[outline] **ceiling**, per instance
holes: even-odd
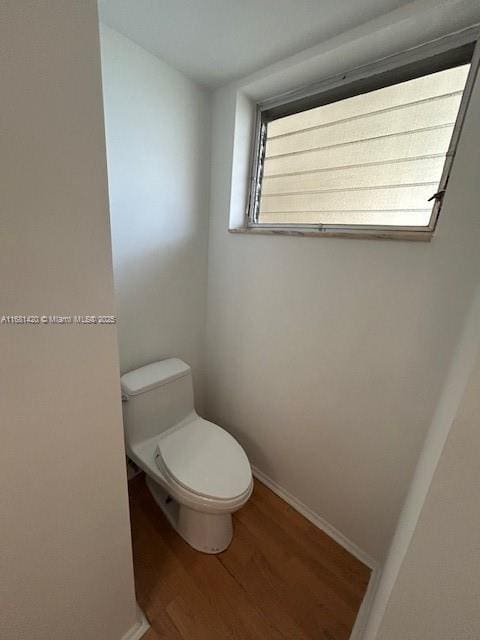
[[[201,84],[212,87],[249,74],[263,67],[357,26],[404,4],[408,4],[409,0],[99,0],[100,17],[102,21]]]

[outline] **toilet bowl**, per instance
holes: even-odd
[[[201,418],[194,409],[192,377],[190,367],[180,359],[173,358],[150,364],[125,374],[121,378],[125,436],[127,455],[145,472],[147,485],[153,497],[175,530],[194,548],[205,553],[219,553],[228,547],[233,536],[232,513],[242,507],[250,497],[253,486],[250,464],[242,447],[230,434],[217,425]]]

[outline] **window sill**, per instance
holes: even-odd
[[[397,230],[393,231],[383,230],[349,230],[327,229],[323,230],[317,229],[303,229],[260,227],[239,227],[237,228],[229,228],[228,232],[234,234],[269,235],[285,236],[308,237],[324,237],[337,238],[391,240],[430,242],[433,236],[433,231],[419,231]]]

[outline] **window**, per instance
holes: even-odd
[[[474,44],[468,44],[429,58],[377,73],[371,71],[349,80],[346,75],[322,91],[308,92],[259,108],[252,185],[249,203],[248,222],[250,227],[278,230],[308,231],[378,235],[431,234],[435,227],[466,104],[466,90]]]

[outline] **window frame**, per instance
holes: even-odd
[[[401,239],[430,241],[437,225],[453,162],[472,91],[478,71],[480,60],[479,27],[475,26],[462,31],[338,75],[324,81],[296,90],[285,93],[257,104],[245,224],[243,229],[231,230],[268,234]],[[411,226],[305,223],[301,224],[283,223],[262,223],[257,221],[261,193],[262,169],[265,151],[266,125],[273,120],[344,99],[466,63],[470,63],[470,68],[446,157],[437,193],[432,194],[434,201],[428,227]]]

